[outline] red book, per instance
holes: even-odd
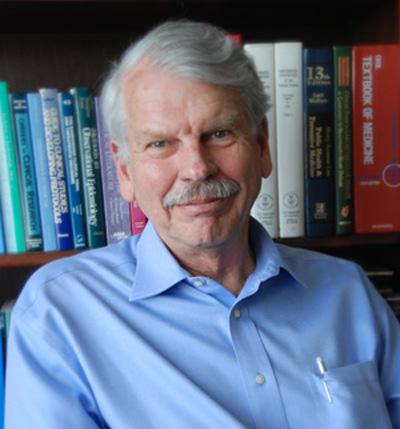
[[[357,233],[374,232],[385,232],[400,231],[400,132],[399,128],[400,110],[400,45],[366,45],[353,47],[353,125],[355,229]]]
[[[146,217],[138,205],[136,201],[134,201],[129,204],[130,211],[131,227],[131,233],[134,234],[138,234],[142,232],[143,231],[147,221]]]

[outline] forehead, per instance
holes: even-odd
[[[135,120],[136,126],[144,121],[158,122],[156,121],[176,122],[183,118],[193,121],[198,119],[207,120],[222,118],[232,118],[242,116],[244,109],[242,98],[236,90],[180,77],[171,73],[161,71],[152,66],[147,64],[139,66],[125,76],[122,83],[122,91],[126,110],[129,120]]]

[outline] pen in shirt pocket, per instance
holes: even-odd
[[[323,357],[318,356],[316,359],[316,361],[319,371],[322,376],[326,373],[326,367],[323,359],[321,358]],[[323,378],[322,379],[322,384],[325,392],[328,399],[329,403],[332,403],[333,401],[332,396],[330,392],[329,388],[325,379]]]

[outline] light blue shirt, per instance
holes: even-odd
[[[275,245],[260,226],[252,222],[251,238],[257,261],[256,269],[247,280],[239,296],[235,297],[221,285],[209,278],[191,276],[176,262],[149,223],[142,235],[129,238],[115,245],[90,251],[51,263],[34,274],[20,296],[13,314],[8,360],[6,400],[6,429],[81,429],[102,428],[125,429],[375,429],[400,428],[400,334],[398,322],[359,268],[353,263],[312,252]],[[317,356],[324,360],[326,372],[322,377],[316,363]]]

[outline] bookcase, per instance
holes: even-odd
[[[132,40],[152,26],[166,19],[186,18],[208,21],[222,26],[232,33],[240,33],[246,42],[290,40],[302,40],[305,46],[364,43],[387,43],[400,42],[399,30],[400,22],[400,0],[217,0],[8,0],[0,0],[0,14],[2,21],[0,32],[0,80],[6,80],[11,91],[26,91],[45,86],[63,89],[73,86],[90,86],[98,90],[104,73],[110,64]],[[395,269],[399,280],[400,258],[400,233],[343,236],[345,237],[306,238],[279,240],[290,245],[309,248],[367,263],[382,265]],[[19,255],[0,255],[0,302],[16,297],[26,278],[39,266],[53,259],[68,255],[75,252],[59,252],[55,253],[30,253]]]

